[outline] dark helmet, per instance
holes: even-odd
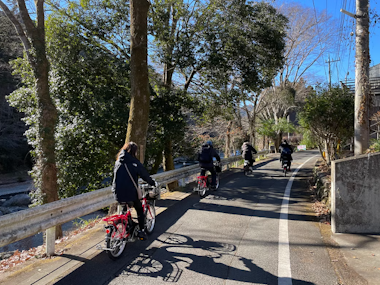
[[[211,140],[209,140],[205,143],[208,144],[206,145],[213,146],[213,144]]]

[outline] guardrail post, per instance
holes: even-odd
[[[46,231],[46,254],[49,256],[53,255],[55,252],[55,242],[56,226],[49,228]]]

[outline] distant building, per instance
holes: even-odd
[[[371,115],[376,112],[380,111],[380,64],[377,64],[376,66],[370,67],[369,72],[371,88],[371,93],[374,95],[373,100],[373,109]]]

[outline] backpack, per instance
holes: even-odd
[[[212,152],[212,148],[210,147],[202,147],[201,153],[200,153],[199,157],[199,161],[204,163],[208,163],[213,161]]]

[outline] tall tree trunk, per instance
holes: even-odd
[[[154,163],[152,167],[151,174],[156,174],[160,166],[163,161],[163,154],[161,151],[160,153],[156,155]]]
[[[331,142],[329,138],[328,138],[326,139],[325,140],[325,152],[326,162],[329,167],[331,164]]]
[[[275,152],[278,153],[280,144],[281,144],[282,136],[282,132],[281,132],[277,134],[275,141]]]
[[[34,68],[34,72],[36,80],[36,85],[38,108],[38,128],[40,140],[39,141],[41,151],[38,159],[41,164],[41,189],[45,196],[44,199],[44,203],[50,203],[58,200],[58,195],[57,172],[55,153],[55,131],[57,119],[57,110],[50,96],[49,87],[49,81],[48,77],[49,71],[49,63],[46,56],[44,32],[41,30],[39,34],[35,33],[34,38],[35,55],[37,59]]]
[[[2,9],[13,24],[23,44],[30,64],[32,68],[36,84],[37,104],[38,128],[37,165],[39,173],[40,183],[38,186],[42,194],[42,203],[50,203],[58,200],[57,170],[55,152],[55,131],[57,119],[57,110],[50,95],[49,84],[49,62],[46,55],[45,26],[44,7],[44,0],[35,0],[36,12],[36,20],[31,19],[25,4],[24,0],[19,0],[18,5],[24,25],[23,27],[4,3],[0,0],[0,5]],[[56,235],[57,238],[62,236],[62,231],[60,226],[56,226]]]
[[[147,16],[150,3],[146,0],[130,0],[130,28],[131,38],[130,42],[131,56],[130,66],[131,72],[131,98],[130,109],[126,139],[126,143],[133,141],[139,146],[139,158],[142,163],[144,162],[149,115],[150,101],[148,70],[147,57]]]
[[[264,134],[263,139],[262,148],[265,149],[266,147],[266,137]]]
[[[231,135],[232,121],[229,121],[227,126],[225,142],[225,154],[224,154],[226,158],[229,157],[230,157],[231,149]]]
[[[41,191],[44,195],[43,200],[44,204],[59,200],[58,193],[57,172],[55,150],[55,134],[57,119],[57,110],[50,95],[49,88],[49,63],[46,54],[46,49],[44,28],[41,28],[39,32],[35,34],[34,46],[35,48],[36,63],[34,68],[34,72],[36,80],[36,86],[38,110],[39,115],[38,120],[39,142],[41,150],[38,157],[39,164],[41,167]],[[63,235],[61,226],[59,224],[56,228],[56,238],[61,238]]]
[[[164,151],[163,163],[164,167],[164,171],[168,171],[173,170],[175,169],[174,164],[173,151],[172,146],[172,142],[170,137],[167,137],[165,142]],[[164,63],[164,85],[168,91],[170,91],[172,86],[172,75],[173,77],[174,68],[170,63],[166,63],[165,65]],[[174,189],[178,187],[178,182],[176,181],[171,183],[170,183],[166,186],[169,191]]]
[[[172,79],[175,67],[172,63],[173,45],[169,44],[166,49],[167,56],[167,60],[164,66],[163,82],[166,89],[169,91],[172,89]],[[174,170],[174,162],[172,144],[171,138],[166,138],[164,149],[164,157],[163,159],[164,171]],[[172,24],[171,25],[170,32],[173,36],[176,30],[177,20],[175,16],[176,11],[173,6],[170,7],[171,17]],[[172,190],[178,187],[178,181],[167,184],[167,190]]]
[[[254,102],[254,106],[252,112],[253,113],[249,112],[248,107],[247,108],[245,101],[244,104],[244,108],[246,112],[248,121],[248,134],[251,142],[253,146],[256,146],[256,138],[255,129],[257,113],[256,109],[257,107],[258,102],[258,98],[256,98]]]
[[[325,162],[327,164],[326,158],[325,158],[323,154],[324,150],[323,152],[323,147],[319,142],[318,144],[318,149],[322,158]]]
[[[174,165],[174,161],[172,151],[173,151],[172,142],[170,139],[167,139],[165,143],[164,152],[164,159],[163,161],[164,171],[174,170],[175,169]],[[178,181],[174,181],[176,182],[169,183],[167,186],[167,188],[169,191],[174,189],[178,187]]]
[[[252,116],[251,127],[252,143],[253,146],[256,146],[256,120],[257,116],[256,107],[257,102],[254,107],[254,108]]]

